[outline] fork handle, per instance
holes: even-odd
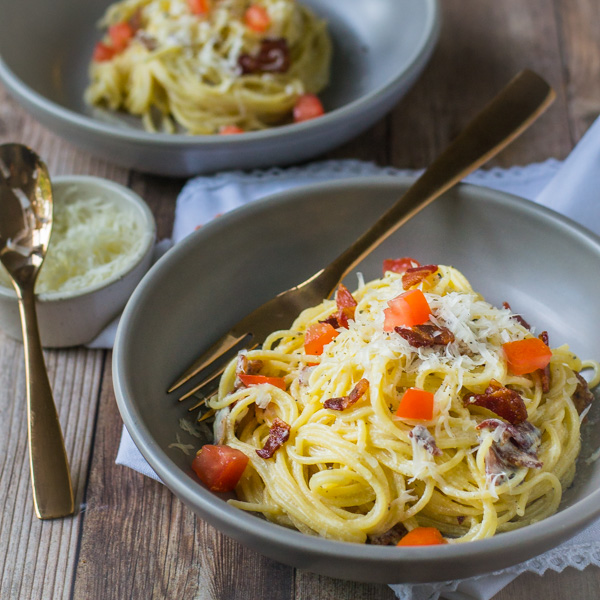
[[[537,74],[529,70],[524,70],[515,77],[467,126],[462,132],[423,173],[394,205],[368,230],[331,263],[311,279],[311,286],[316,284],[322,289],[324,297],[328,297],[343,278],[366,256],[402,225],[455,184],[494,156],[531,124],[554,100],[555,94],[551,87]]]
[[[41,345],[32,283],[23,285],[17,290],[22,326],[26,371],[29,453],[34,505],[38,519],[48,519],[62,517],[74,514],[74,499],[68,462],[62,433],[48,377]]]

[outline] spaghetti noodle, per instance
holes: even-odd
[[[260,129],[291,121],[293,109],[303,100],[319,101],[315,96],[328,83],[331,45],[325,22],[314,15],[312,11],[293,0],[201,0],[123,0],[110,6],[101,22],[106,31],[105,39],[97,44],[90,68],[91,82],[85,94],[86,102],[90,105],[125,111],[141,117],[145,128],[150,131],[176,132],[180,128],[192,134],[230,133]]]
[[[465,277],[453,267],[408,268],[418,274],[416,280],[388,270],[382,278],[360,286],[354,294],[346,293],[302,312],[289,330],[273,332],[261,349],[244,352],[224,370],[218,394],[208,404],[217,411],[214,426],[216,442],[241,451],[250,460],[236,488],[238,499],[229,502],[244,510],[262,513],[267,519],[309,534],[353,542],[395,543],[402,534],[419,527],[436,527],[451,543],[480,539],[543,519],[557,510],[563,489],[571,483],[580,446],[581,407],[574,402],[578,395],[592,396],[579,371],[592,369],[591,387],[600,382],[599,364],[578,359],[565,345],[552,350],[549,366],[516,376],[517,365],[507,361],[507,343],[535,338],[527,323],[508,308],[495,308],[474,292]],[[390,327],[388,312],[407,291],[421,290],[430,310],[426,326]],[[432,396],[431,414],[411,414],[400,408],[409,388]],[[321,346],[309,343],[310,331],[328,326],[336,332]]]

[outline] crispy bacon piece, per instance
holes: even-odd
[[[519,393],[503,386],[497,381],[492,379],[484,394],[468,394],[463,399],[465,406],[474,405],[483,407],[493,412],[510,423],[514,425],[524,422],[527,418],[528,414],[523,400]]]
[[[442,451],[438,448],[434,437],[424,425],[417,425],[408,433],[409,437],[413,438],[417,441],[418,445],[422,447],[434,456],[438,456],[442,454]]]
[[[594,399],[593,395],[589,388],[587,381],[578,373],[575,374],[579,382],[573,395],[572,399],[579,415],[581,415],[586,408],[591,404]]]
[[[542,389],[543,393],[548,393],[550,390],[550,365],[548,364],[542,369],[538,369],[540,376]],[[549,339],[547,331],[543,331],[538,337],[545,344],[549,347]]]
[[[447,328],[434,325],[434,324],[427,323],[420,325],[416,325],[410,328],[406,328],[398,326],[394,330],[411,344],[410,345],[416,348],[425,347],[433,347],[437,345],[445,345],[454,342],[455,338],[452,332]]]
[[[262,39],[259,50],[255,55],[245,54],[241,54],[238,59],[238,64],[242,71],[242,74],[263,73],[269,72],[274,73],[286,73],[290,66],[289,48],[286,39],[282,38],[276,39]]]
[[[151,52],[157,49],[158,45],[158,42],[155,37],[148,33],[144,30],[138,30],[135,35],[136,39],[140,41],[146,48],[147,50]]]
[[[349,290],[343,284],[339,284],[335,298],[336,300],[337,312],[331,315],[326,319],[319,322],[329,324],[336,329],[341,327],[348,328],[348,320],[354,318],[357,303]]]
[[[240,374],[252,375],[259,373],[263,365],[263,360],[248,360],[246,353],[240,353],[237,358],[236,371],[236,377],[234,385],[234,389],[237,390],[246,387],[239,377]]]
[[[354,404],[365,394],[369,387],[369,381],[363,377],[354,387],[348,396],[328,399],[324,403],[324,407],[328,409],[341,411],[346,409]]]
[[[512,318],[518,322],[524,327],[529,330],[531,330],[531,327],[527,321],[519,314],[514,314],[513,313]],[[512,311],[512,310],[508,302],[503,302],[503,304],[502,304],[504,308]]]
[[[265,444],[262,449],[257,449],[256,452],[261,458],[268,459],[272,457],[277,449],[281,447],[289,438],[290,433],[290,425],[278,418],[274,418],[272,426],[271,424],[269,435]]]
[[[404,289],[406,290],[420,283],[430,275],[434,273],[438,270],[438,265],[433,265],[425,265],[408,268],[402,276],[402,284]]]
[[[540,440],[540,431],[527,420],[517,425],[512,425],[498,419],[487,419],[478,424],[477,429],[487,429],[495,431],[496,440],[492,444],[486,458],[486,472],[497,484],[506,480],[516,467],[541,468],[542,464],[537,455],[537,450]]]
[[[408,532],[402,523],[398,523],[390,529],[382,534],[368,535],[368,544],[374,545],[395,546]]]
[[[349,290],[343,284],[339,284],[336,294],[336,303],[338,310],[337,317],[338,315],[338,321],[341,327],[348,328],[348,320],[354,318],[357,303]]]

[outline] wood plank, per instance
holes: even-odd
[[[557,31],[552,0],[485,2],[478,0],[445,0],[440,3],[443,13],[442,31],[438,48],[420,80],[394,111],[392,119],[391,162],[397,166],[420,168],[426,166],[447,143],[456,136],[470,119],[515,75],[524,68],[531,68],[547,79],[558,93],[558,98],[546,113],[527,131],[489,164],[503,167],[541,161],[551,157],[564,158],[571,147],[565,113],[566,109]]]
[[[79,535],[80,513],[73,518],[42,522],[35,517],[32,503],[27,444],[25,376],[22,344],[0,334],[0,377],[3,383],[0,393],[0,440],[2,456],[0,463],[0,503],[4,506],[0,518],[0,598],[70,598],[71,582],[76,565],[77,540]],[[104,356],[104,352],[78,348],[58,351],[46,350],[44,354],[69,458],[77,507],[81,502],[86,482]],[[45,159],[52,175],[93,170],[125,180],[126,172],[114,166],[98,167],[96,159],[77,150],[45,129],[23,111],[0,85],[0,143],[19,142],[29,145]]]
[[[2,381],[0,392],[0,434],[2,458],[0,465],[0,497],[3,501],[3,510],[0,515],[0,598],[69,598],[75,561],[80,515],[70,518],[51,521],[40,521],[34,516],[29,470],[27,442],[25,377],[22,345],[0,334],[0,377]],[[82,502],[93,430],[103,352],[80,349],[44,352],[50,381],[63,431],[67,453],[69,458],[77,507]]]
[[[556,0],[563,64],[562,69],[568,76],[566,80],[566,91],[572,144],[577,142],[600,113],[600,47],[600,4],[595,0]]]

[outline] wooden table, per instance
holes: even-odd
[[[115,402],[111,376],[111,352],[78,348],[44,352],[65,436],[80,511],[72,518],[42,523],[33,516],[27,453],[24,373],[22,345],[0,334],[0,506],[0,599],[147,599],[151,598],[279,600],[298,599],[394,599],[388,586],[350,583],[298,571],[266,559],[233,542],[197,518],[162,485],[115,463],[122,423]],[[489,98],[523,67],[533,68],[552,83],[559,97],[547,113],[494,161],[494,165],[511,166],[565,157],[600,112],[600,3],[596,0],[442,0],[444,23],[440,43],[423,76],[396,109],[367,132],[327,157],[352,157],[400,167],[423,168]],[[17,141],[28,143],[46,159],[52,174],[95,174],[126,184],[146,198],[157,219],[160,239],[170,235],[176,196],[185,182],[127,171],[86,154],[43,128],[0,88],[0,142]],[[581,572],[569,568],[561,574],[523,575],[497,595],[497,599],[565,598],[595,599],[600,582],[600,569],[591,567]]]

